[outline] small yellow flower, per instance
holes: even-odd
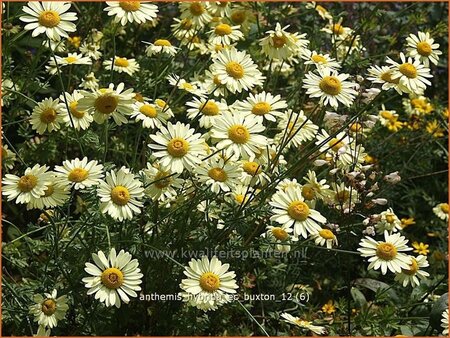
[[[402,229],[403,229],[409,226],[410,225],[412,225],[416,223],[413,217],[408,217],[410,218],[402,218],[401,221],[401,225]]]
[[[81,41],[81,37],[79,36],[68,37],[68,42],[76,48],[78,49],[80,47]]]
[[[398,132],[403,126],[403,122],[397,120],[397,118],[392,118],[394,119],[391,119],[387,122],[386,127],[387,127],[389,131],[394,132]]]
[[[440,127],[438,121],[434,120],[432,121],[427,123],[426,127],[426,131],[434,137],[437,138],[443,137],[444,135],[444,129]]]
[[[425,244],[421,242],[419,244],[416,240],[416,242],[413,242],[412,245],[414,248],[415,249],[414,252],[423,255],[428,255],[429,251],[429,249],[428,251],[429,245],[427,244]]]
[[[331,300],[330,299],[327,303],[322,306],[322,312],[323,312],[327,314],[333,314],[336,310],[335,306],[333,305],[333,301]]]

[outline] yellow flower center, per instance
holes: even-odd
[[[306,185],[302,187],[302,196],[307,200],[313,200],[315,197],[315,190],[311,187]]]
[[[189,143],[185,140],[181,138],[172,138],[167,145],[167,150],[170,155],[177,158],[185,156],[188,153],[189,149]]]
[[[333,25],[332,30],[335,35],[340,35],[344,33],[344,29],[342,25],[337,23]]]
[[[283,229],[279,227],[275,227],[271,229],[273,236],[277,239],[281,241],[282,241],[286,240],[289,236],[287,232]]]
[[[109,94],[105,94],[100,96],[99,96],[95,101],[94,105],[96,109],[96,110],[105,115],[110,114],[114,112],[118,105],[118,99],[115,97]]]
[[[18,187],[21,192],[30,192],[37,184],[38,180],[36,176],[29,174],[27,175],[25,175],[20,178],[17,184]]]
[[[254,176],[261,173],[262,171],[261,167],[258,163],[254,162],[245,161],[243,165],[243,170],[248,174]]]
[[[70,64],[71,63],[73,63],[77,61],[77,58],[73,56],[69,56],[65,58],[66,62]]]
[[[116,268],[108,268],[102,272],[101,277],[102,284],[108,288],[109,289],[117,289],[123,284],[124,278],[122,271]]]
[[[81,111],[77,110],[78,102],[76,101],[74,101],[70,103],[69,107],[71,115],[79,119],[83,118],[85,114],[85,111]]]
[[[380,113],[381,117],[385,118],[383,119],[391,120],[393,118],[393,114],[391,112],[387,111],[381,111]]]
[[[139,109],[140,113],[148,117],[153,118],[157,117],[158,114],[157,111],[153,105],[147,104],[143,104]]]
[[[235,143],[239,144],[243,144],[247,143],[250,138],[250,134],[248,130],[245,126],[241,125],[232,125],[228,130],[228,137]]]
[[[399,71],[405,76],[409,78],[416,78],[417,76],[417,70],[415,66],[413,64],[409,63],[405,63],[399,66]]]
[[[40,115],[40,120],[42,123],[49,124],[55,121],[57,116],[57,113],[55,109],[51,108],[45,108]]]
[[[395,220],[395,215],[391,214],[386,214],[386,216],[385,217],[387,222],[389,223],[393,223]]]
[[[211,272],[205,272],[200,278],[200,287],[205,291],[209,292],[213,292],[219,289],[220,285],[220,280],[219,276]]]
[[[227,74],[235,79],[241,79],[244,75],[244,68],[239,63],[234,61],[231,61],[226,64],[226,70]]]
[[[160,99],[156,99],[155,102],[155,104],[159,106],[162,110],[163,109],[166,107],[167,103],[165,101]]]
[[[387,82],[390,83],[398,84],[399,82],[399,78],[393,79],[392,78],[392,70],[389,70],[381,74],[381,78],[382,80]]]
[[[208,172],[208,176],[214,180],[220,182],[224,182],[227,180],[228,176],[224,169],[223,169],[219,167],[214,167],[216,168],[211,168]]]
[[[126,205],[129,201],[130,199],[130,195],[129,191],[126,187],[118,185],[111,190],[111,198],[114,203],[118,205],[122,206]]]
[[[209,101],[205,104],[202,104],[199,108],[203,107],[202,112],[205,115],[210,116],[214,116],[219,114],[219,107],[215,102]]]
[[[360,132],[362,129],[362,125],[360,123],[356,122],[350,125],[350,131],[355,132]]]
[[[191,4],[189,9],[190,9],[191,14],[195,16],[199,16],[203,14],[205,11],[205,9],[203,5],[199,2],[195,2]]]
[[[171,41],[169,41],[165,39],[157,39],[154,43],[155,46],[159,46],[168,47],[172,46],[170,42]]]
[[[243,203],[245,199],[244,195],[240,194],[236,194],[235,196],[235,200],[238,204],[242,204]]]
[[[319,231],[319,235],[323,238],[327,240],[332,240],[336,237],[335,236],[332,231],[331,231],[327,229],[323,229]]]
[[[449,211],[449,207],[448,203],[442,203],[440,206],[442,212],[447,213],[448,215]]]
[[[341,190],[343,191],[337,191],[334,197],[335,201],[339,203],[343,203],[349,199],[350,195],[349,191],[345,190]]]
[[[135,11],[139,10],[139,9],[141,5],[139,1],[123,1],[118,3],[123,10],[128,11]]]
[[[52,316],[56,311],[56,304],[55,300],[51,299],[47,299],[42,302],[41,307],[42,312],[47,316]]]
[[[320,81],[319,86],[319,88],[324,92],[327,94],[332,95],[337,95],[341,92],[341,88],[342,88],[340,80],[336,77],[332,76],[326,76]]]
[[[270,112],[272,108],[270,104],[266,102],[259,102],[255,104],[252,109],[252,113],[256,115],[264,115]]]
[[[114,62],[114,65],[120,67],[128,67],[129,65],[129,61],[125,58],[117,57]]]
[[[376,250],[376,255],[383,260],[388,261],[389,261],[395,258],[397,254],[397,250],[394,245],[390,243],[383,242],[379,244],[378,243]]]
[[[326,58],[323,56],[318,54],[311,56],[312,61],[314,61],[316,63],[326,64],[327,62]]]
[[[81,182],[85,180],[88,176],[89,174],[87,170],[83,168],[75,168],[71,170],[68,176],[69,181],[76,182]]]
[[[430,44],[424,41],[417,43],[417,50],[420,55],[424,56],[428,56],[432,54],[432,48]]]
[[[235,23],[240,25],[241,24],[245,21],[246,17],[246,14],[244,10],[236,10],[232,12],[231,16],[231,20]]]
[[[408,270],[402,269],[402,272],[407,275],[409,275],[411,276],[416,274],[419,269],[417,262],[414,258],[412,258],[412,262],[409,266],[409,268]]]
[[[272,42],[274,47],[277,48],[281,48],[286,44],[287,40],[286,36],[285,35],[281,35],[281,36],[276,35],[272,37]]]
[[[226,24],[220,24],[216,26],[215,30],[215,34],[220,36],[229,35],[232,33],[232,28],[230,25]]]
[[[192,20],[191,20],[187,18],[186,18],[182,20],[181,19],[180,26],[181,28],[185,30],[189,30],[192,26]]]
[[[186,82],[186,83],[181,84],[181,88],[188,91],[193,90],[194,88],[192,84]]]
[[[340,151],[338,150],[345,146],[344,142],[338,140],[337,138],[334,138],[328,142],[328,146],[335,152],[336,152]]]
[[[214,84],[218,86],[221,86],[222,85],[221,81],[220,81],[218,76],[216,74],[213,79]]]
[[[47,197],[52,195],[54,192],[54,188],[52,184],[48,185],[47,186],[47,190],[45,190],[45,193],[43,197]]]
[[[38,20],[40,25],[49,28],[57,27],[61,20],[60,16],[56,11],[50,10],[46,10],[48,11],[43,11],[39,16]]]
[[[155,177],[155,186],[159,189],[163,189],[169,186],[172,180],[172,179],[167,172],[159,171]]]
[[[310,210],[307,204],[302,201],[295,201],[291,202],[287,210],[288,213],[290,217],[298,221],[305,221],[308,217],[310,213]]]

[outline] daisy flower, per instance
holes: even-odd
[[[56,175],[51,174],[50,181],[46,185],[45,194],[36,199],[32,199],[27,205],[27,210],[34,209],[40,209],[53,208],[57,206],[62,206],[69,198],[70,192],[69,185],[58,182],[55,182]]]
[[[258,86],[262,85],[265,78],[254,63],[253,61],[247,53],[242,51],[238,51],[234,48],[230,49],[224,49],[213,59],[213,63],[210,68],[210,71],[217,76],[218,81],[226,86],[229,91],[233,93],[251,90],[254,86]]]
[[[183,272],[187,278],[182,280],[179,287],[183,290],[180,294],[185,302],[204,311],[215,310],[232,299],[232,294],[235,294],[238,287],[236,283],[235,274],[233,271],[229,271],[229,264],[222,264],[214,255],[210,261],[205,255],[200,259],[193,259],[189,262],[189,266],[186,266]]]
[[[75,24],[71,22],[77,20],[77,15],[73,12],[67,12],[71,6],[70,2],[55,2],[51,1],[45,2],[29,1],[26,6],[23,6],[22,9],[27,15],[20,16],[20,20],[27,23],[24,28],[26,30],[33,30],[32,37],[35,37],[44,32],[49,39],[59,41],[63,37],[67,38],[68,36],[67,32],[75,32],[76,28]]]
[[[285,322],[294,325],[303,329],[309,330],[318,335],[322,335],[326,334],[326,330],[324,327],[320,326],[313,325],[312,322],[300,319],[299,317],[295,317],[287,313],[282,313],[281,316]]]
[[[5,174],[2,183],[2,194],[7,197],[8,202],[16,199],[16,204],[23,204],[28,203],[45,195],[47,189],[47,185],[51,183],[52,174],[48,172],[49,167],[37,164],[30,168],[28,167],[25,171],[23,176],[20,177],[12,174]]]
[[[212,19],[211,15],[207,9],[204,2],[181,2],[178,4],[181,13],[180,18],[183,19],[188,19],[192,21],[196,28],[203,28],[206,24],[210,23]]]
[[[383,126],[387,126],[389,123],[390,122],[398,119],[399,115],[397,114],[395,110],[387,110],[384,104],[383,103],[381,109],[378,113],[378,117],[380,122]]]
[[[129,22],[131,23],[135,22],[139,24],[142,24],[148,21],[152,21],[156,19],[158,11],[158,7],[154,4],[138,1],[126,1],[112,2],[106,1],[107,7],[103,10],[107,12],[108,16],[114,16],[114,20],[117,24],[119,21],[123,27]]]
[[[305,60],[304,64],[307,65],[313,65],[317,68],[328,68],[334,71],[336,71],[341,67],[340,63],[335,60],[335,59],[330,57],[329,54],[320,54],[315,51],[311,51],[307,49],[305,49],[305,50],[301,57]]]
[[[196,30],[192,21],[188,18],[183,19],[173,18],[174,22],[170,27],[173,34],[176,39],[181,40],[186,40],[190,41],[194,36],[196,34]]]
[[[201,97],[205,96],[205,93],[200,87],[193,83],[181,78],[177,75],[172,74],[172,75],[167,76],[170,85],[175,86],[179,89],[186,91],[190,93]]]
[[[134,96],[133,89],[128,89],[124,91],[124,84],[120,83],[115,90],[114,88],[114,84],[110,83],[109,88],[100,88],[91,92],[83,91],[81,93],[84,97],[78,101],[78,109],[91,112],[94,112],[93,117],[94,121],[102,125],[111,115],[117,125],[121,125],[128,122],[128,121],[125,115],[130,115],[133,111],[132,105]]]
[[[99,60],[103,53],[98,50],[101,48],[99,44],[95,43],[89,43],[84,41],[79,48],[81,53],[94,60]]]
[[[69,107],[69,111],[67,111],[67,107],[64,105],[62,109],[62,113],[63,121],[66,125],[66,126],[73,127],[77,130],[84,130],[88,129],[93,120],[93,118],[91,114],[85,111],[78,110],[78,101],[84,97],[78,90],[74,90],[72,94],[65,92],[65,98]],[[61,102],[64,102],[64,93],[59,98]]]
[[[414,252],[423,255],[428,255],[429,251],[429,245],[421,242],[419,243],[416,241],[412,243],[413,249],[414,247]]]
[[[232,203],[239,205],[244,205],[248,203],[249,203],[250,196],[251,197],[255,196],[255,194],[256,190],[253,188],[249,186],[241,184],[239,184],[233,188],[231,192],[226,195],[227,199],[228,200]]]
[[[408,269],[402,269],[401,273],[396,274],[395,280],[401,283],[405,287],[409,285],[414,286],[420,286],[420,281],[429,277],[429,273],[425,271],[421,270],[421,269],[429,266],[426,256],[420,255],[416,257],[410,256],[411,262]]]
[[[276,122],[276,117],[280,116],[285,108],[287,108],[287,104],[285,100],[282,99],[280,95],[274,96],[270,93],[264,91],[260,93],[255,95],[250,92],[247,99],[243,101],[237,101],[233,106],[236,110],[241,112],[247,115],[252,114],[262,117],[270,121]]]
[[[386,62],[392,65],[394,69],[392,75],[392,79],[399,79],[399,83],[406,87],[409,92],[417,93],[417,92],[425,90],[427,85],[430,86],[431,82],[427,78],[433,77],[430,73],[430,69],[424,66],[419,59],[406,58],[404,54],[400,53],[401,64],[400,64],[387,57]]]
[[[288,187],[286,190],[276,192],[272,197],[269,203],[272,207],[272,211],[274,214],[270,219],[282,225],[293,226],[294,230],[294,236],[301,236],[307,239],[308,235],[321,230],[319,223],[326,223],[326,218],[322,216],[319,212],[313,209],[305,202],[300,189]]]
[[[231,16],[232,12],[231,11],[231,3],[228,1],[208,1],[210,2],[206,2],[206,6],[209,12],[216,17],[220,17],[224,18],[227,17],[227,18]]]
[[[91,72],[85,76],[80,85],[81,88],[94,91],[98,89],[99,85],[98,84],[99,81],[95,76],[93,72]]]
[[[145,189],[144,191],[145,195],[149,196],[152,200],[156,201],[157,200],[164,203],[173,199],[177,196],[177,191],[174,189],[180,189],[184,181],[182,178],[179,178],[179,174],[169,172],[161,169],[154,165],[147,163],[147,168],[143,169],[142,172],[144,175],[144,185]]]
[[[355,188],[345,186],[344,181],[339,184],[335,184],[331,183],[332,187],[331,196],[332,197],[330,201],[326,201],[339,210],[343,210],[344,212],[348,212],[352,210],[355,204],[359,202],[359,195]]]
[[[216,124],[212,126],[211,137],[218,140],[217,149],[225,149],[225,155],[227,158],[238,159],[239,157],[246,159],[253,160],[258,153],[265,147],[268,142],[267,138],[265,136],[258,134],[265,130],[261,120],[254,115],[234,114],[227,112],[222,115],[220,119],[217,119]]]
[[[354,89],[358,84],[346,81],[350,75],[346,74],[340,74],[328,68],[317,68],[319,75],[315,75],[312,71],[305,75],[303,87],[311,97],[320,97],[320,104],[327,105],[337,108],[340,101],[344,106],[351,107],[357,91]]]
[[[137,121],[142,121],[143,128],[149,128],[153,129],[155,128],[159,128],[166,123],[168,119],[174,115],[171,114],[171,110],[165,109],[165,110],[158,105],[147,102],[142,102],[136,101],[133,105],[133,113],[130,117],[135,119]]]
[[[443,311],[442,316],[441,322],[441,326],[443,329],[442,334],[446,336],[449,334],[449,309],[445,309],[447,310]]]
[[[266,32],[267,36],[260,40],[260,44],[262,48],[263,53],[271,59],[280,59],[284,60],[292,56],[296,47],[295,41],[290,33],[285,30],[290,26],[281,27],[280,23],[277,23],[275,29],[276,30],[270,30]]]
[[[263,186],[270,181],[270,177],[264,172],[265,168],[264,160],[259,158],[254,161],[241,161],[241,165],[243,170],[242,172],[241,181],[242,184],[250,186],[262,185]]]
[[[32,129],[37,131],[41,136],[46,131],[50,132],[59,130],[60,125],[63,121],[62,111],[65,105],[58,100],[60,99],[47,98],[37,104],[34,108],[31,117],[30,122],[32,126]]]
[[[337,40],[341,41],[346,39],[349,35],[353,33],[352,29],[348,27],[344,27],[342,24],[342,20],[341,20],[337,23],[330,22],[326,27],[325,27],[320,30],[323,31],[331,35],[332,35],[332,39],[333,43]]]
[[[134,58],[128,59],[126,57],[122,57],[116,56],[114,60],[114,65],[112,66],[112,60],[105,60],[103,63],[104,68],[108,71],[110,71],[112,67],[114,71],[118,71],[116,72],[121,73],[123,72],[126,73],[131,76],[136,72],[139,71],[140,67],[139,65]]]
[[[344,155],[348,148],[350,143],[353,141],[344,131],[339,133],[333,137],[328,134],[323,128],[320,133],[321,134],[317,134],[317,138],[316,145],[320,146],[319,150],[322,154],[322,152],[327,152],[333,155]]]
[[[218,101],[211,99],[207,100],[194,97],[192,101],[187,101],[186,106],[191,107],[187,109],[187,116],[190,120],[194,120],[199,117],[198,123],[200,127],[211,128],[224,112],[228,112],[228,106],[225,100]]]
[[[2,144],[1,151],[1,160],[2,166],[10,170],[14,168],[14,163],[17,159],[15,152],[10,149],[9,148],[7,144]]]
[[[399,273],[403,270],[409,270],[410,268],[411,261],[409,256],[402,252],[413,250],[405,244],[409,243],[404,237],[397,233],[390,235],[386,230],[384,233],[384,241],[377,241],[367,235],[359,244],[361,246],[357,250],[360,252],[362,257],[369,257],[369,263],[368,270],[372,269],[377,270],[381,268],[382,275],[385,275],[389,269],[392,273]]]
[[[228,91],[227,87],[223,84],[221,82],[219,79],[217,74],[210,71],[211,70],[206,70],[205,73],[204,77],[203,82],[199,83],[204,92],[209,95],[213,95],[217,97],[226,97],[228,93]]]
[[[232,190],[235,185],[239,184],[239,178],[241,177],[242,169],[236,164],[230,161],[226,162],[223,159],[216,156],[211,158],[203,164],[197,167],[196,171],[198,178],[200,182],[209,186],[213,192],[217,194],[222,191],[223,192],[228,192]]]
[[[55,57],[50,59],[48,65],[46,69],[49,73],[53,75],[57,73],[58,71],[58,67],[60,68],[64,66],[71,65],[91,65],[92,63],[91,59],[89,57],[85,57],[81,54],[75,53],[69,53],[68,56],[64,57],[56,56]]]
[[[377,223],[375,225],[375,229],[376,227],[378,233],[382,234],[384,231],[388,231],[389,233],[396,232],[400,230],[402,230],[401,222],[399,218],[394,213],[392,208],[387,209],[389,210],[383,212],[379,215],[379,219]]]
[[[410,34],[408,38],[406,38],[407,46],[407,55],[414,58],[419,59],[423,63],[425,67],[429,67],[430,62],[437,66],[440,54],[441,56],[442,52],[438,50],[439,44],[435,43],[429,32],[418,32],[418,35]]]
[[[315,172],[311,170],[308,170],[307,175],[303,178],[306,183],[302,187],[302,196],[307,200],[312,200],[317,198],[323,200],[325,200],[329,198],[331,194],[330,186],[327,184],[327,180],[325,179],[318,180]]]
[[[135,178],[134,174],[130,173],[128,169],[122,168],[116,171],[112,170],[106,174],[105,181],[100,181],[97,189],[97,193],[100,198],[100,209],[102,213],[108,213],[113,219],[121,221],[133,218],[133,214],[140,214],[141,212],[140,208],[143,207],[143,203],[139,200],[144,196],[144,189],[142,186],[142,182]]]
[[[448,203],[438,203],[433,209],[434,214],[441,219],[445,221],[448,221],[449,215],[449,207]]]
[[[68,309],[67,300],[67,296],[65,295],[57,297],[57,290],[55,289],[50,293],[45,293],[44,296],[38,294],[34,295],[33,300],[36,303],[29,307],[29,313],[34,315],[34,321],[41,325],[45,327],[53,328],[57,326],[58,321],[64,318]]]
[[[394,69],[388,66],[381,66],[374,65],[376,66],[371,66],[368,70],[369,76],[366,78],[373,83],[378,84],[382,84],[382,90],[388,90],[392,88],[396,90],[399,95],[401,95],[405,92],[408,92],[408,89],[402,84],[400,82],[399,78],[393,78]]]
[[[336,236],[335,235],[331,230],[327,229],[322,229],[311,235],[314,239],[316,245],[325,246],[329,249],[330,249],[334,246],[338,246],[338,241]]]
[[[294,113],[290,108],[286,112],[281,115],[280,121],[278,124],[278,129],[282,131],[276,135],[274,141],[280,144],[285,142],[288,147],[292,147],[292,146],[297,148],[303,143],[314,139],[318,131],[319,127],[316,125],[305,116],[302,110],[298,113]]]
[[[262,234],[262,237],[266,239],[275,244],[275,250],[279,252],[290,252],[291,246],[292,243],[298,240],[298,238],[291,236],[292,228],[283,225],[282,227],[274,226],[268,226],[266,232]]]
[[[90,276],[82,279],[88,289],[87,294],[90,295],[95,294],[95,299],[99,299],[100,302],[104,302],[107,307],[114,306],[118,308],[121,306],[121,301],[128,304],[131,297],[137,297],[136,291],[140,291],[143,275],[140,271],[138,259],[133,259],[131,254],[122,250],[117,255],[115,248],[112,248],[107,258],[102,251],[92,254],[92,258],[95,264],[88,262],[85,263],[85,270]]]
[[[244,38],[243,33],[239,30],[240,26],[239,25],[235,26],[231,26],[225,23],[221,23],[217,25],[216,24],[215,28],[208,32],[210,33],[209,39],[210,43],[214,44],[229,45],[235,42]]]
[[[152,155],[158,158],[161,167],[165,170],[167,169],[175,173],[179,173],[183,172],[184,168],[191,170],[197,166],[203,160],[200,158],[206,155],[206,151],[204,145],[204,140],[199,133],[194,134],[195,130],[184,124],[178,122],[174,125],[170,122],[168,122],[167,128],[162,126],[156,135],[150,135],[150,137],[156,144],[149,144],[149,146],[153,151]]]
[[[177,53],[177,48],[173,46],[169,40],[163,39],[158,39],[153,42],[154,43],[144,42],[144,43],[148,45],[146,48],[145,52],[147,56],[151,56],[157,54],[164,53],[173,56]]]
[[[62,163],[62,166],[55,166],[55,171],[57,175],[57,181],[58,181],[64,184],[68,184],[72,185],[75,190],[79,190],[89,188],[89,187],[98,185],[103,177],[103,164],[98,164],[98,160],[92,160],[88,162],[87,156],[80,160],[77,158],[73,160],[67,160]]]

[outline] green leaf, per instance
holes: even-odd
[[[377,293],[382,292],[385,290],[386,294],[390,297],[393,302],[400,302],[399,298],[395,291],[391,289],[389,285],[383,282],[376,280],[368,278],[362,278],[354,280],[354,285],[359,285]]]
[[[448,309],[448,293],[445,293],[435,302],[434,303],[430,313],[430,324],[432,327],[440,332],[443,330],[441,326],[442,313],[447,309]]]

